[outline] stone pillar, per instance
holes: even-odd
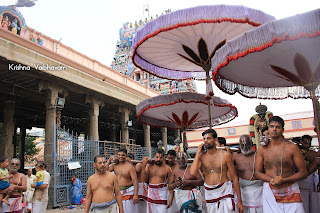
[[[24,168],[24,161],[25,163],[24,158],[25,151],[26,135],[26,128],[27,127],[24,126],[20,127],[20,141],[19,152],[19,156],[21,168]]]
[[[168,151],[167,144],[167,129],[168,128],[164,127],[162,128],[161,129],[162,136],[162,140],[165,150],[166,153]]]
[[[150,133],[150,126],[145,124],[143,124],[144,132],[144,146],[148,148],[149,150],[149,158],[151,158],[151,148]]]
[[[115,127],[111,129],[111,141],[113,142],[117,142],[117,130]]]
[[[97,144],[96,148],[94,150],[94,156],[98,155],[99,153],[99,129],[98,124],[99,110],[100,106],[104,106],[103,102],[97,99],[87,96],[86,99],[86,103],[89,104],[89,124],[87,133],[88,135],[89,140],[95,141]]]
[[[127,144],[129,143],[129,130],[127,126],[127,123],[129,119],[130,111],[128,108],[124,107],[120,107],[119,110],[119,112],[121,112],[120,120],[121,128],[121,141],[119,142]]]
[[[2,130],[2,143],[0,147],[0,153],[3,153],[0,155],[2,155],[10,159],[13,157],[14,153],[13,138],[15,130],[14,120],[15,106],[15,102],[13,101],[5,101],[4,104],[4,120]]]
[[[44,156],[44,160],[47,166],[47,171],[52,174],[54,171],[53,172],[54,157],[54,153],[56,153],[56,147],[54,147],[55,132],[56,118],[56,102],[58,95],[58,91],[56,90],[48,90],[45,104],[46,106],[46,112],[45,133],[45,137]]]

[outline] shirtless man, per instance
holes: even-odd
[[[168,202],[168,195],[167,182],[172,173],[170,168],[164,161],[164,150],[157,148],[154,156],[154,160],[149,160],[148,157],[144,157],[142,163],[143,168],[142,169],[142,179],[145,183],[149,180],[147,212],[150,213],[161,213],[166,212],[166,208],[168,208],[172,205],[173,199],[173,191],[171,190],[169,191],[171,195]]]
[[[199,145],[195,158],[190,170],[191,176],[196,176],[200,169],[205,175],[205,181],[204,185],[205,189],[205,196],[207,211],[210,212],[215,212],[219,213],[232,212],[235,210],[234,201],[234,196],[233,192],[232,183],[227,176],[227,172],[229,171],[238,199],[238,211],[242,213],[244,209],[242,202],[240,191],[239,182],[238,176],[237,176],[233,161],[230,153],[222,150],[217,150],[216,146],[217,140],[217,135],[216,131],[212,129],[208,129],[202,133],[204,139],[204,143]],[[204,145],[207,150],[205,153],[202,150]]]
[[[320,208],[320,206],[317,193],[315,189],[316,184],[319,188],[319,177],[317,173],[314,172],[318,169],[319,169],[320,163],[319,165],[320,158],[318,157],[318,153],[310,149],[311,145],[312,137],[309,135],[303,135],[300,142],[301,144],[301,151],[306,164],[308,173],[308,177],[305,179],[298,182],[301,193],[303,204],[306,213],[307,212],[311,212],[309,213],[318,212]]]
[[[110,165],[111,159],[110,157],[107,163],[108,171],[111,172],[113,171],[116,175],[118,179],[119,184],[123,202],[124,212],[131,212],[133,213],[138,212],[137,205],[134,205],[139,201],[138,194],[138,182],[136,172],[133,165],[126,160],[127,158],[127,150],[125,149],[119,149],[117,157],[119,163]]]
[[[103,213],[117,213],[117,208],[116,201],[119,208],[119,213],[124,213],[123,208],[122,200],[118,181],[115,174],[113,174],[110,172],[106,171],[106,161],[104,155],[99,155],[94,158],[94,166],[96,170],[96,173],[88,178],[87,185],[87,194],[85,204],[85,213],[89,213],[90,209],[92,213],[96,212],[97,213],[105,212]]]
[[[178,165],[176,162],[176,151],[172,149],[168,151],[167,154],[167,158],[166,160],[167,164],[171,169],[172,172]]]
[[[264,182],[263,189],[263,212],[304,212],[298,184],[295,182],[307,178],[307,170],[301,153],[298,147],[294,144],[283,139],[284,125],[284,120],[277,116],[272,116],[269,121],[269,127],[270,141],[268,145],[264,146],[260,146],[256,155],[255,172],[256,177]]]
[[[195,177],[190,175],[190,167],[187,163],[187,157],[185,153],[179,151],[178,155],[177,160],[179,166],[174,169],[169,179],[169,183],[168,187],[170,190],[174,190],[175,198],[177,206],[179,212],[183,212],[188,211],[188,209],[192,212],[201,212],[202,208],[200,191],[195,187],[203,185],[204,182],[199,170]]]
[[[27,189],[27,183],[26,178],[24,174],[17,172],[20,168],[20,160],[16,158],[13,158],[10,163],[9,170],[10,174],[14,176],[13,177],[9,179],[9,183],[14,187],[13,192],[10,197],[9,200],[10,205],[8,205],[4,202],[2,202],[2,204],[0,208],[0,212],[22,212],[22,195]]]
[[[256,154],[253,150],[253,141],[249,135],[242,135],[239,140],[241,153],[239,154],[233,154],[233,158],[235,162],[238,176],[239,176],[239,183],[241,191],[242,198],[243,204],[245,208],[244,212],[251,212],[262,213],[262,193],[263,185],[262,181],[258,180],[254,173],[254,166]]]

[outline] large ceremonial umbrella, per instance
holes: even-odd
[[[184,133],[183,141],[184,147],[188,148],[185,133],[185,129],[196,129],[213,125],[213,126],[228,122],[234,119],[237,115],[237,109],[227,101],[218,97],[213,96],[211,102],[206,102],[204,94],[185,92],[183,93],[175,93],[166,95],[162,95],[147,99],[139,103],[136,110],[137,115],[140,121],[145,124],[156,127],[167,127],[173,129],[181,129]],[[210,109],[211,113],[208,114],[207,108],[209,103],[212,105]],[[211,125],[208,125],[210,121]]]
[[[214,80],[217,86],[225,92],[232,94],[238,92],[246,97],[252,98],[275,99],[281,99],[289,97],[296,98],[311,98],[314,106],[314,113],[319,142],[320,142],[319,119],[316,106],[317,98],[320,94],[319,81],[320,83],[320,8],[313,11],[280,20],[273,21],[243,34],[235,39],[229,42],[217,52],[215,57],[212,61],[212,69],[214,73]]]
[[[221,5],[211,5],[209,6],[201,6],[180,10],[163,15],[154,20],[149,22],[141,29],[136,34],[133,40],[133,52],[132,59],[134,64],[141,69],[162,78],[179,80],[192,79],[206,80],[207,86],[206,98],[209,99],[213,94],[209,72],[211,65],[211,60],[214,56],[217,49],[224,45],[226,41],[268,21],[273,20],[275,18],[260,11],[241,6]],[[208,112],[212,112],[209,108]]]
[[[142,123],[152,126],[159,127],[167,127],[173,129],[195,129],[209,126],[209,119],[207,107],[208,103],[205,99],[205,95],[203,94],[187,92],[177,93],[157,96],[147,99],[139,103],[136,109],[137,116]],[[213,126],[228,122],[234,119],[237,115],[237,108],[227,101],[218,97],[213,96],[211,103],[211,112],[212,124]]]

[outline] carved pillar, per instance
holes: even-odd
[[[144,146],[148,148],[149,150],[149,158],[151,158],[151,148],[150,133],[150,126],[145,124],[143,124],[144,132]]]
[[[14,153],[13,138],[15,130],[14,120],[15,106],[15,102],[13,101],[5,101],[4,104],[4,120],[2,130],[2,143],[0,147],[0,154],[1,152],[3,156],[10,158],[14,157],[13,155]]]
[[[99,131],[98,124],[99,110],[100,106],[104,106],[103,102],[97,99],[87,96],[86,99],[86,103],[90,104],[89,105],[89,122],[88,131],[87,131],[89,139],[98,143],[99,143]],[[99,149],[98,151],[99,144],[97,144],[96,148],[94,151],[94,156],[98,155],[99,153]]]
[[[162,136],[162,140],[165,150],[166,153],[168,151],[167,146],[167,129],[168,128],[164,127],[162,128],[161,129]]]
[[[120,107],[119,111],[121,112],[120,120],[121,128],[121,143],[124,143],[128,144],[129,142],[129,130],[127,126],[127,123],[129,119],[130,111],[128,108],[124,107]]]

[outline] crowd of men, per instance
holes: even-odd
[[[225,140],[219,139],[215,130],[210,129],[203,132],[204,143],[199,146],[192,164],[188,164],[186,154],[182,152],[168,151],[166,160],[164,149],[157,149],[153,160],[145,156],[141,162],[134,165],[128,157],[126,149],[120,149],[117,156],[112,156],[106,161],[105,156],[101,155],[95,157],[94,162],[96,173],[89,178],[87,184],[87,194],[85,206],[85,212],[147,212],[151,213],[176,212],[268,212],[319,212],[319,199],[316,192],[313,197],[310,193],[319,190],[319,181],[315,183],[316,170],[320,167],[318,154],[310,149],[311,137],[303,136],[300,143],[295,143],[285,140],[283,136],[284,128],[284,120],[277,116],[272,116],[269,121],[268,129],[264,133],[269,139],[261,144],[258,151],[254,151],[252,141],[249,135],[240,136],[240,152],[232,152],[228,149],[220,149]],[[306,194],[300,193],[299,184],[302,191],[305,190]],[[308,188],[312,179],[312,190]]]

